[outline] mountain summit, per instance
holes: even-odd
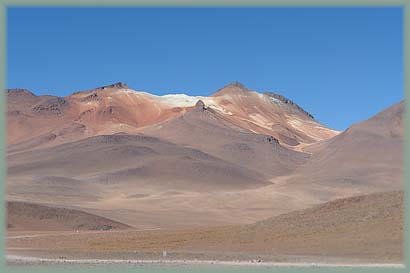
[[[122,82],[118,82],[110,85],[108,85],[96,88],[97,89],[106,89],[111,88],[124,89],[129,87],[124,83]]]
[[[251,91],[251,90],[241,83],[237,81],[235,81],[219,89],[213,94],[210,96],[214,97],[232,94],[246,94],[246,92]]]
[[[333,130],[316,121],[306,112],[289,99],[277,94],[255,92],[238,83],[229,84],[212,96],[189,96],[184,94],[156,95],[131,89],[124,83],[117,83],[63,97],[34,95],[24,90],[8,90],[7,95],[7,199],[58,207],[84,209],[89,213],[100,217],[90,216],[97,226],[106,223],[114,227],[108,219],[141,229],[246,224],[337,198],[379,191],[397,190],[402,188],[403,112],[403,102],[343,132]],[[310,233],[311,219],[318,219],[316,213],[304,225]],[[78,212],[69,211],[81,224],[84,214],[78,219]],[[37,207],[53,214],[62,211]],[[340,210],[332,206],[337,213],[334,219],[340,219]],[[31,217],[31,223],[39,221]],[[21,220],[28,223],[25,215]]]
[[[133,133],[157,124],[177,118],[194,109],[208,109],[234,126],[253,133],[273,136],[283,145],[288,148],[299,151],[303,145],[329,138],[339,133],[313,120],[312,116],[290,100],[280,95],[269,93],[262,94],[251,90],[238,82],[234,82],[225,86],[209,97],[197,97],[180,94],[158,96],[130,89],[125,83],[119,82],[113,84],[75,93],[66,97],[44,96],[36,96],[22,89],[8,92],[8,138],[9,144],[22,144],[18,147],[37,146],[51,146],[71,141],[102,134],[112,134],[120,132]]]

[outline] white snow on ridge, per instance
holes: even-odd
[[[207,106],[213,106],[214,102],[212,98],[199,96],[191,96],[184,94],[166,94],[168,95],[158,96],[152,95],[156,98],[159,99],[162,103],[175,107],[186,107],[193,106],[199,101],[197,100],[202,100],[205,104]]]
[[[182,93],[178,94],[168,94],[160,96],[156,95],[143,91],[139,91],[132,89],[122,88],[124,89],[120,89],[121,93],[138,95],[143,95],[154,98],[160,102],[166,105],[173,107],[185,107],[194,106],[200,99],[204,102],[206,106],[222,111],[228,114],[232,114],[231,112],[227,112],[226,110],[221,108],[216,105],[214,100],[210,97],[196,96],[191,96]]]
[[[184,94],[167,94],[169,95],[157,96],[163,103],[174,106],[178,106],[182,107],[191,106],[195,105],[199,98],[192,96],[191,96]]]

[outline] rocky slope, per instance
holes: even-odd
[[[300,107],[283,97],[270,94],[261,94],[250,90],[238,83],[231,84],[221,89],[210,97],[194,97],[181,94],[157,96],[144,92],[131,89],[123,82],[111,85],[74,93],[66,97],[44,96],[37,96],[29,91],[22,89],[11,89],[7,91],[8,111],[8,145],[19,144],[14,150],[28,149],[40,146],[55,145],[101,134],[111,134],[121,132],[135,133],[139,129],[171,120],[187,112],[201,99],[208,107],[230,122],[246,130],[260,134],[265,134],[273,136],[283,145],[292,148],[304,143],[310,143],[331,137],[339,133],[318,123]]]

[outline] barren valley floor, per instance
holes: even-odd
[[[368,263],[391,264],[398,264],[402,263],[403,247],[403,196],[402,192],[390,192],[335,200],[310,208],[284,214],[252,224],[203,228],[140,230],[129,229],[104,231],[15,231],[8,231],[7,252],[10,257],[32,257],[61,260],[79,260],[102,260],[137,260],[167,260],[238,261],[245,262],[249,261],[295,263],[364,264]],[[39,260],[19,259],[14,258],[14,262],[39,262]],[[164,250],[167,254],[164,258]]]

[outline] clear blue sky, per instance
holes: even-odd
[[[26,88],[37,94],[49,94],[64,96],[76,91],[122,81],[134,89],[147,91],[155,94],[182,93],[193,95],[208,95],[232,81],[238,81],[257,91],[270,91],[279,93],[295,101],[321,122],[333,128],[344,129],[353,123],[366,119],[403,98],[403,47],[402,28],[403,12],[401,8],[349,8],[337,9],[321,8],[193,9],[174,8],[170,9],[142,8],[8,8],[8,67],[7,88]]]

